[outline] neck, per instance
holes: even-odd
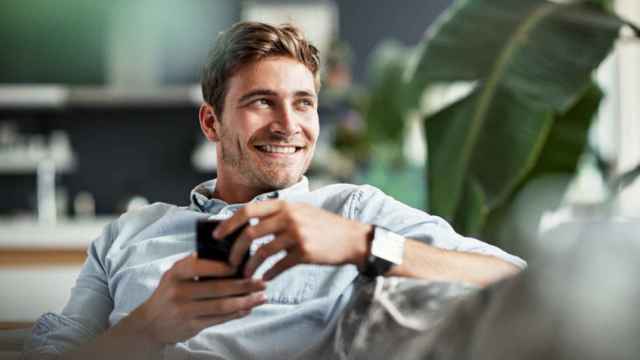
[[[258,195],[270,190],[268,189],[262,189],[252,188],[242,184],[231,181],[223,177],[218,177],[217,179],[213,196],[230,204],[244,203],[248,202]]]

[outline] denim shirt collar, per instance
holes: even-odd
[[[230,204],[220,199],[214,198],[213,194],[215,190],[217,179],[213,179],[202,183],[196,186],[190,193],[190,208],[197,211],[212,213],[217,213],[222,209],[228,206],[240,207],[245,204]],[[304,175],[300,181],[286,188],[272,191],[255,196],[250,202],[262,201],[269,199],[287,198],[295,194],[305,193],[309,191],[309,183],[307,177]]]

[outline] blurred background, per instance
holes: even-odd
[[[32,321],[44,311],[60,311],[84,258],[85,247],[101,232],[103,226],[126,210],[159,201],[186,206],[189,192],[198,183],[216,177],[215,149],[201,134],[196,116],[201,99],[199,73],[217,33],[242,20],[257,20],[278,23],[291,22],[301,27],[320,49],[323,57],[323,87],[320,96],[321,135],[316,156],[308,175],[313,188],[332,182],[370,183],[409,205],[446,217],[465,235],[477,236],[526,258],[538,247],[541,236],[562,224],[583,219],[636,219],[640,213],[640,189],[635,176],[640,159],[640,46],[636,38],[622,34],[604,61],[595,63],[594,75],[604,96],[589,117],[588,132],[572,170],[520,182],[497,211],[502,215],[483,222],[475,227],[438,212],[432,202],[425,121],[434,97],[419,99],[416,111],[405,105],[407,77],[425,48],[425,33],[438,17],[452,10],[453,0],[250,1],[212,0],[165,1],[3,0],[0,13],[0,266],[0,321],[9,327]],[[636,0],[622,0],[606,5],[624,18],[640,23],[640,7]]]

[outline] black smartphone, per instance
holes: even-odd
[[[214,230],[222,221],[216,220],[202,219],[197,221],[196,226],[196,246],[198,258],[220,261],[225,262],[229,262],[232,246],[241,233],[249,224],[247,223],[241,226],[232,233],[228,235],[223,239],[219,240],[213,238],[212,234]],[[220,277],[215,278],[243,278],[243,272],[250,255],[248,250],[247,250],[235,274],[231,276]],[[202,280],[211,279],[215,277],[203,277]]]

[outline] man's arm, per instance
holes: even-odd
[[[87,344],[63,356],[67,360],[84,359],[156,359],[165,344],[171,344],[191,338],[207,327],[222,323],[248,315],[254,307],[266,303],[265,283],[259,280],[247,279],[220,279],[195,282],[194,278],[208,276],[226,276],[234,274],[236,270],[221,262],[199,259],[193,254],[178,261],[163,275],[159,285],[150,298],[117,324],[99,336],[91,343]]]
[[[266,303],[265,286],[263,281],[251,279],[221,279],[198,281],[193,278],[208,276],[218,277],[233,275],[236,271],[225,263],[214,261],[199,259],[194,255],[189,255],[175,263],[162,277],[158,286],[149,299],[115,325],[107,330],[102,329],[100,334],[91,336],[86,333],[87,321],[79,323],[71,318],[61,319],[61,323],[52,325],[53,329],[48,329],[46,323],[35,329],[36,339],[32,339],[33,346],[28,347],[24,357],[28,359],[59,358],[68,360],[83,359],[120,359],[157,359],[166,344],[171,344],[191,338],[205,328],[248,315],[254,307]],[[69,311],[78,310],[73,303]],[[69,313],[69,316],[78,318],[78,314]]]
[[[480,286],[484,286],[508,276],[517,274],[520,270],[517,266],[496,257],[492,256],[468,252],[447,250],[438,248],[413,239],[405,239],[404,254],[401,264],[392,266],[384,276],[410,277],[441,281],[452,281],[463,282]],[[366,260],[370,251],[370,246],[373,229],[372,225],[365,225],[367,234],[353,241],[360,242],[359,251],[355,263],[360,271],[364,270]]]
[[[306,204],[294,204],[281,201],[265,201],[247,205],[218,227],[214,233],[215,237],[221,238],[252,218],[260,218],[260,222],[256,225],[246,228],[233,246],[230,260],[233,265],[239,264],[242,255],[249,247],[253,239],[270,234],[275,234],[274,240],[260,247],[251,258],[245,268],[245,277],[250,277],[263,261],[284,249],[288,253],[263,275],[264,280],[269,280],[291,267],[301,263],[330,264],[328,265],[354,264],[362,271],[368,252],[372,226],[340,216]],[[389,270],[388,276],[401,276],[416,277],[434,280],[458,281],[482,286],[516,273],[518,269],[509,263],[496,257],[473,253],[440,249],[412,239],[406,239],[403,264]]]
[[[63,359],[67,360],[94,359],[92,360],[111,359],[118,359],[122,360],[135,359],[153,359],[159,357],[162,346],[152,340],[147,332],[137,324],[136,318],[133,314],[124,318],[117,324],[106,331],[97,337],[91,342],[63,355]]]
[[[100,236],[92,242],[87,250],[87,258],[77,278],[68,301],[60,314],[46,313],[39,317],[33,327],[30,335],[25,340],[23,350],[23,358],[28,359],[57,358],[64,352],[83,343],[89,342],[109,327],[108,321],[109,315],[113,310],[113,302],[110,296],[104,261],[104,256],[111,242],[111,234],[116,224],[112,223],[104,228]]]

